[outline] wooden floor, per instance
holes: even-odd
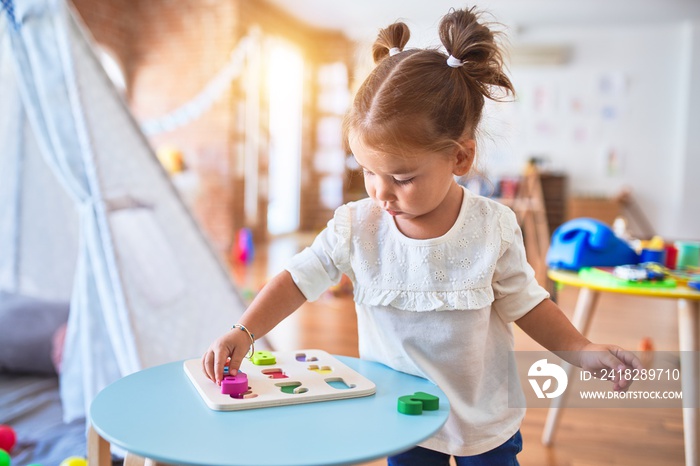
[[[585,409],[579,408],[564,410],[553,446],[544,448],[540,441],[547,409],[528,409],[521,431],[524,439],[524,450],[519,456],[521,466],[599,466],[616,465],[653,466],[679,466],[684,464],[682,414],[680,409]],[[601,298],[588,336],[593,341],[617,344],[629,349],[637,350],[642,339],[650,336],[657,351],[676,351],[678,347],[677,317],[674,302],[670,300],[627,297],[604,294]],[[276,349],[319,348],[334,354],[357,356],[357,330],[354,307],[351,295],[335,296],[330,292],[314,303],[307,303],[270,333],[267,341]],[[312,238],[303,236],[290,236],[276,239],[265,246],[257,245],[252,264],[232,266],[234,277],[247,297],[252,297],[266,279],[280,271],[289,257],[309,243]],[[575,304],[577,289],[562,289],[558,294],[558,303],[569,316]],[[542,349],[516,327],[516,350],[537,350]],[[383,459],[363,465],[376,466],[387,464]]]

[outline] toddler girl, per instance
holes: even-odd
[[[287,269],[269,281],[235,326],[212,344],[203,357],[204,372],[219,384],[227,357],[233,370],[238,368],[253,339],[264,335],[307,300],[315,300],[345,274],[352,280],[358,320],[360,358],[381,362],[394,369],[430,379],[446,393],[452,410],[444,428],[420,446],[389,459],[389,465],[446,465],[451,455],[460,464],[513,465],[521,448],[519,429],[525,409],[509,407],[508,378],[518,376],[508,363],[513,351],[512,321],[549,350],[563,352],[570,363],[590,370],[638,366],[635,356],[615,346],[593,344],[582,336],[537,283],[527,262],[521,234],[514,214],[508,207],[465,190],[454,179],[469,172],[475,158],[475,138],[485,99],[513,93],[513,87],[503,68],[502,57],[492,31],[479,21],[474,9],[452,11],[441,20],[439,34],[447,53],[432,49],[403,50],[410,36],[406,25],[398,22],[381,31],[372,51],[377,66],[361,86],[345,122],[345,134],[354,157],[363,170],[368,199],[341,206],[310,247],[295,256]],[[626,381],[618,381],[614,388],[626,389]],[[509,403],[524,406],[524,400]]]

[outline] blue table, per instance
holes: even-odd
[[[443,392],[428,380],[395,371],[381,364],[336,355],[339,360],[375,383],[377,388],[376,394],[359,398],[229,412],[215,411],[208,408],[184,372],[182,362],[171,363],[138,372],[113,383],[98,394],[90,408],[91,431],[89,445],[89,459],[92,466],[109,465],[109,443],[136,455],[160,462],[186,465],[267,466],[302,466],[350,464],[369,461],[403,451],[430,437],[446,422],[449,412],[449,403]],[[440,397],[440,408],[436,411],[424,411],[422,415],[404,415],[397,411],[397,397],[414,394],[418,390]]]

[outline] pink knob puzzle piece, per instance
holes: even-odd
[[[221,393],[230,395],[234,396],[244,394],[248,389],[248,378],[246,374],[240,371],[234,376],[226,376],[221,384]]]

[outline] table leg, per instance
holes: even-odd
[[[597,304],[600,292],[586,288],[581,288],[578,297],[572,320],[574,327],[585,336],[588,331],[593,313]],[[553,439],[561,414],[566,402],[567,391],[559,397],[553,399],[550,405],[541,440],[544,445],[548,446],[553,443]],[[574,367],[567,363],[563,363],[562,366],[569,379]]]
[[[679,334],[679,343],[681,354],[681,371],[682,377],[684,441],[686,466],[698,466],[700,461],[698,451],[700,428],[700,417],[698,412],[700,407],[699,360],[698,352],[700,348],[699,336],[700,330],[700,301],[695,300],[679,299],[678,304]]]
[[[144,466],[170,466],[165,463],[163,463],[153,460],[146,458],[144,462]]]
[[[144,466],[145,464],[145,458],[139,456],[131,453],[127,452],[124,459],[123,466]]]
[[[169,466],[164,463],[159,462],[146,458],[127,452],[123,462],[123,466]]]
[[[112,462],[109,442],[103,439],[94,429],[90,424],[88,432],[88,463],[92,466],[111,466]]]

